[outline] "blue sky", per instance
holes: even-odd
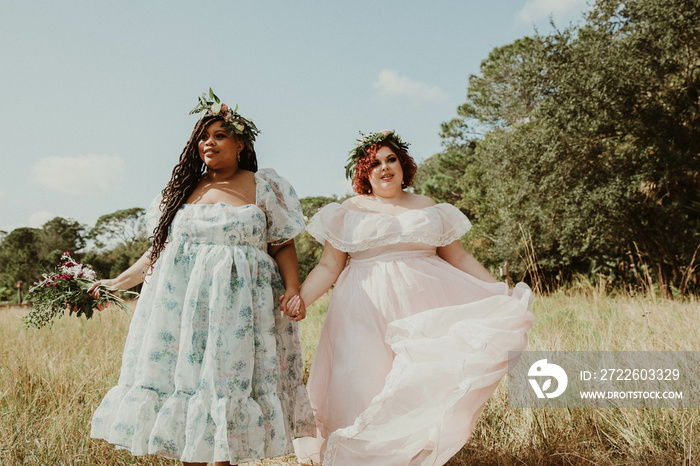
[[[70,217],[91,227],[100,215],[131,207],[146,207],[166,183],[197,118],[188,114],[202,92],[211,87],[226,104],[239,105],[239,113],[254,120],[261,132],[256,147],[260,167],[272,167],[292,182],[300,196],[347,194],[351,186],[344,178],[345,159],[359,132],[395,129],[411,144],[411,153],[418,162],[440,151],[439,124],[452,118],[465,98],[468,75],[479,73],[479,65],[492,49],[534,32],[550,33],[549,16],[561,28],[580,20],[587,7],[585,0],[563,0],[307,1],[303,0],[231,1],[29,1],[0,3],[0,161],[0,230],[8,231],[21,226],[39,227],[54,216]]]

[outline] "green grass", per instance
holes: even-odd
[[[20,309],[1,309],[0,317],[0,464],[101,465],[173,465],[172,461],[149,456],[136,458],[101,441],[89,439],[90,417],[108,389],[117,382],[123,345],[129,322],[129,317],[115,309],[104,311],[90,321],[64,317],[53,328],[40,331],[22,329]],[[503,383],[486,405],[469,443],[447,464],[454,466],[473,464],[496,465],[603,464],[700,464],[700,410],[571,409],[539,410],[507,408],[506,387]],[[584,288],[536,299],[534,309],[537,319],[530,336],[529,350],[700,350],[700,308],[697,301],[671,301],[646,297],[609,296]],[[301,326],[305,366],[310,367],[328,304],[327,295],[312,306]],[[266,465],[297,464],[292,456],[258,463]]]

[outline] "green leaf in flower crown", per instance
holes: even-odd
[[[373,145],[380,142],[387,142],[397,150],[407,150],[409,145],[408,143],[402,140],[395,130],[385,130],[375,133],[366,133],[359,132],[360,138],[356,140],[355,147],[348,153],[348,163],[345,167],[347,180],[354,178],[355,166],[359,160],[367,154],[367,149]]]
[[[213,98],[213,102],[208,101],[207,104],[213,104],[214,102],[219,103],[220,103],[220,99],[214,94],[212,88],[209,88],[209,95],[212,100]]]
[[[188,114],[201,113],[200,119],[205,117],[210,109],[216,115],[224,118],[226,128],[227,128],[232,136],[237,134],[242,137],[246,146],[253,150],[253,143],[259,131],[252,121],[245,118],[238,114],[238,104],[232,110],[229,106],[224,112],[220,107],[223,105],[221,101],[211,88],[209,88],[209,93],[204,93],[198,99],[198,104]]]

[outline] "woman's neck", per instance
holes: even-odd
[[[207,178],[213,182],[218,182],[229,181],[233,179],[237,175],[239,171],[238,167],[219,170],[214,170],[208,169],[205,175]]]
[[[400,204],[406,194],[403,190],[399,190],[399,191],[391,193],[383,193],[379,194],[374,192],[368,196],[376,202],[384,204],[395,205]]]

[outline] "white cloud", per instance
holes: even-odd
[[[115,191],[121,181],[125,168],[124,162],[119,156],[99,155],[81,155],[72,157],[58,157],[52,156],[40,160],[32,166],[32,179],[33,183],[60,193],[68,194],[94,196]]]
[[[32,214],[29,218],[27,222],[27,226],[33,228],[39,228],[43,226],[47,221],[51,220],[57,216],[57,215],[51,212],[45,211],[39,211]]]
[[[573,13],[584,10],[586,6],[586,0],[527,0],[524,6],[517,14],[514,21],[516,25],[529,24],[548,19],[551,15],[555,20],[561,20]]]
[[[29,216],[27,220],[17,224],[12,225],[8,224],[0,227],[0,231],[4,231],[8,233],[18,228],[26,227],[33,228],[40,228],[48,221],[60,215],[47,211],[37,211]]]
[[[372,88],[378,92],[378,94],[384,97],[407,97],[419,100],[437,100],[444,99],[448,94],[439,88],[419,81],[415,81],[407,77],[399,75],[396,71],[385,69],[380,72],[377,80],[372,84]]]

